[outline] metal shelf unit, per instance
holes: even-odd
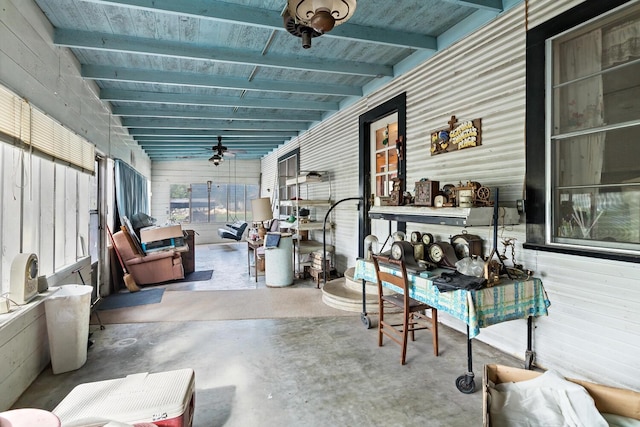
[[[322,217],[318,211],[331,208],[332,202],[332,185],[330,173],[326,171],[317,171],[313,172],[302,172],[297,176],[286,179],[286,186],[296,186],[295,198],[291,200],[279,200],[279,207],[292,207],[296,219],[293,223],[286,220],[280,220],[280,228],[290,230],[294,234],[294,261],[295,272],[299,276],[304,276],[304,266],[311,266],[311,260],[303,259],[313,252],[319,251],[333,264],[334,245],[323,245],[326,233],[332,228],[333,223],[323,224]],[[305,221],[300,220],[299,215],[301,207],[309,209],[309,219]],[[323,194],[320,198],[315,194],[310,198],[310,190],[312,186]],[[324,234],[320,242],[313,239],[312,232]],[[308,240],[303,239],[308,236]]]

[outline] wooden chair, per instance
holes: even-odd
[[[378,345],[383,346],[383,335],[387,336],[400,345],[402,349],[401,356],[401,364],[405,365],[408,336],[411,332],[411,341],[415,340],[414,331],[426,329],[431,330],[434,355],[438,357],[438,334],[437,309],[410,297],[409,292],[409,284],[405,265],[403,261],[391,259],[384,256],[374,255],[373,258],[377,279],[379,302]],[[385,305],[387,309],[394,308],[402,310],[402,323],[391,323],[385,320]],[[388,295],[384,295],[382,282],[386,282],[400,288],[403,292]],[[399,272],[401,276],[380,270],[380,263],[386,263]],[[431,310],[431,318],[425,315],[427,310]]]

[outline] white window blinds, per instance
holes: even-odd
[[[19,139],[27,143],[30,141],[30,118],[31,108],[27,102],[0,86],[0,131],[10,137]]]
[[[30,105],[22,99],[4,88],[0,87],[0,131],[26,144],[43,153],[76,166],[88,172],[94,172],[95,146],[89,142],[58,123],[50,117]]]

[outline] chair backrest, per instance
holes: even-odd
[[[133,258],[140,256],[141,255],[137,254],[132,244],[129,239],[131,239],[122,231],[118,231],[115,233],[113,233],[113,238],[115,245],[121,256],[124,262],[126,262]]]
[[[241,238],[244,232],[248,225],[247,221],[240,224],[240,225],[237,229],[236,227],[237,233],[239,238]]]
[[[383,287],[382,282],[387,282],[401,289],[405,297],[405,301],[409,299],[409,286],[407,273],[405,263],[401,260],[392,259],[385,256],[377,255],[373,255],[372,257],[377,278],[378,291],[381,296]],[[389,265],[391,268],[400,272],[400,276],[395,275],[390,272],[381,271],[380,266],[381,263]]]

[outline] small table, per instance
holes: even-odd
[[[532,349],[532,317],[547,316],[550,304],[541,280],[533,277],[526,280],[503,279],[499,285],[474,291],[460,290],[440,292],[431,279],[441,271],[431,272],[425,272],[420,275],[408,274],[410,297],[425,303],[466,323],[467,337],[468,371],[456,380],[456,385],[461,392],[470,393],[476,390],[473,378],[471,340],[480,333],[479,329],[503,322],[518,319],[527,319],[527,349],[525,353],[525,368],[530,370],[535,355]],[[378,283],[373,263],[360,258],[357,262],[353,279],[363,279],[363,290],[365,281]],[[363,300],[363,312],[361,317],[366,327],[370,326]],[[402,294],[402,289],[383,281],[383,286]],[[399,274],[395,270],[382,266],[381,268],[394,274]]]
[[[254,241],[246,240],[248,247],[247,255],[248,263],[248,273],[251,274],[251,262],[250,264],[251,258],[251,251],[253,251],[254,257],[255,263],[254,261],[255,267],[255,278],[256,284],[258,281],[258,249],[262,247],[265,241],[261,240]]]

